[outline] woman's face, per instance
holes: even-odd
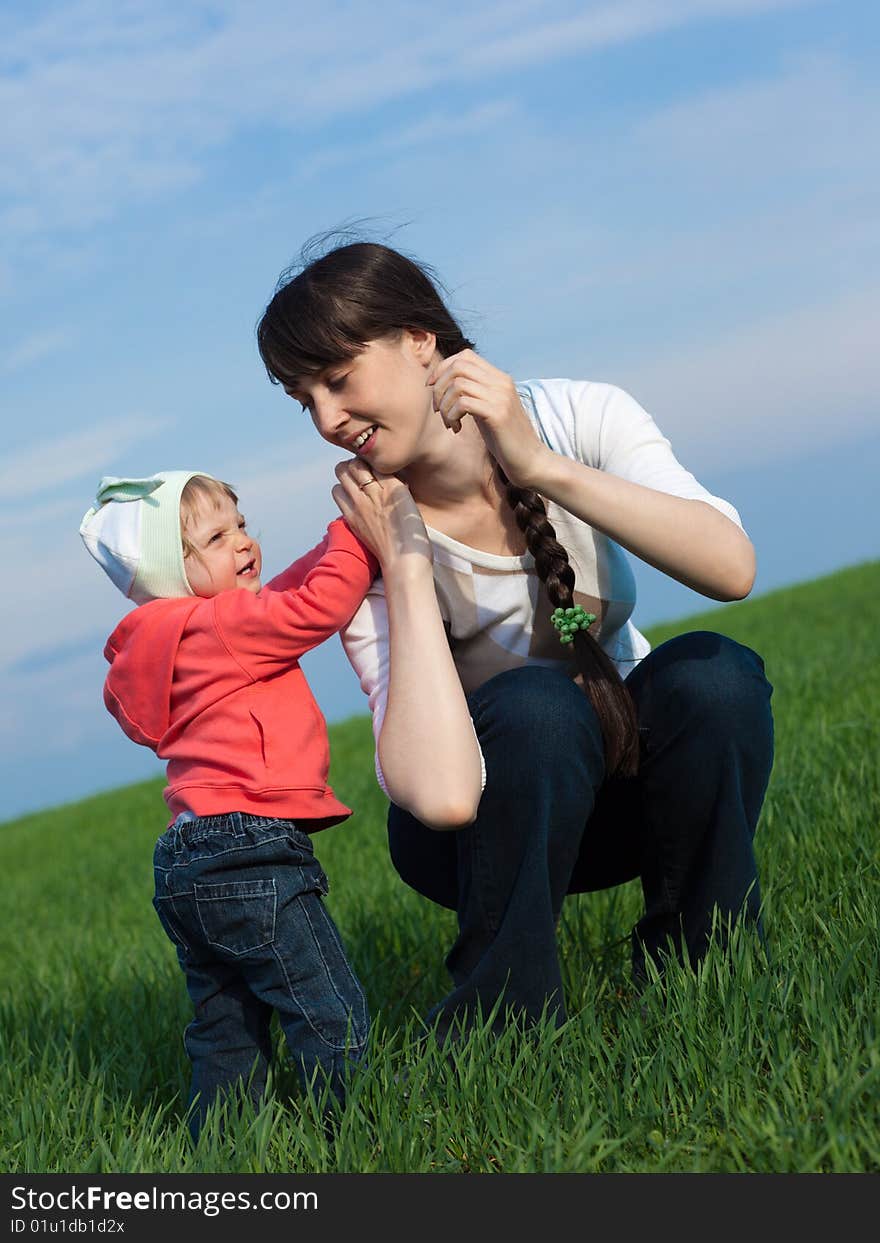
[[[441,418],[432,409],[432,390],[425,385],[436,356],[434,334],[406,329],[398,336],[381,338],[369,342],[361,353],[301,380],[296,387],[284,389],[308,411],[320,435],[329,442],[355,453],[380,473],[396,474],[428,451],[434,437],[441,437],[445,429]]]

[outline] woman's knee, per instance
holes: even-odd
[[[538,666],[524,666],[495,676],[468,697],[471,712],[484,754],[496,748],[515,763],[520,759],[528,772],[540,765],[554,766],[557,762],[565,764],[574,754],[594,761],[604,754],[601,727],[595,709],[583,690],[568,677],[559,671]]]
[[[763,660],[755,651],[722,634],[705,631],[696,631],[677,636],[658,647],[646,660],[650,662],[647,673],[652,695],[670,704],[685,706],[707,723],[716,721],[745,723],[768,716],[772,687],[765,676]]]

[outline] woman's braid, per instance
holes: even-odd
[[[572,646],[583,681],[584,689],[598,715],[603,735],[607,775],[632,776],[637,771],[639,752],[637,716],[632,699],[612,661],[587,631],[577,631]],[[537,492],[512,485],[500,466],[496,466],[499,478],[505,488],[508,502],[535,562],[536,568],[554,607],[570,607],[574,601],[575,576],[565,549],[557,540],[555,530],[548,517],[545,503]]]

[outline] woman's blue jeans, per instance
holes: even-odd
[[[664,956],[684,949],[691,964],[705,954],[716,908],[721,937],[727,924],[743,916],[763,935],[753,837],[769,779],[773,754],[772,690],[757,653],[720,634],[693,631],[666,642],[647,655],[625,681],[638,709],[641,759],[636,778],[606,780],[599,719],[583,691],[562,673],[533,666],[502,672],[467,697],[486,763],[487,781],[475,823],[456,832],[434,832],[394,805],[389,809],[391,859],[403,879],[420,893],[458,913],[459,935],[446,960],[455,988],[432,1013],[442,1037],[453,1018],[488,1010],[499,1000],[534,1020],[548,1002],[560,1023],[565,1015],[555,930],[565,894],[603,889],[640,877],[646,907],[632,934],[634,977],[643,981],[647,955],[662,969]]]
[[[154,853],[155,909],[177,952],[196,1014],[185,1033],[185,1046],[192,1064],[190,1130],[196,1139],[212,1101],[239,1083],[247,1083],[251,1099],[258,1105],[265,1088],[271,1051],[270,1019],[276,1009],[295,1068],[304,1083],[319,1069],[328,1077],[334,1096],[343,1097],[346,1067],[358,1060],[366,1043],[369,1021],[363,991],[349,964],[335,926],[322,901],[329,887],[308,835],[291,820],[234,812],[195,818],[185,813],[159,838]]]

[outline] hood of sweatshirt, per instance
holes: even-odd
[[[109,712],[115,717],[126,734],[135,742],[154,748],[169,728],[172,681],[176,656],[182,634],[193,611],[205,602],[200,597],[160,599],[140,605],[124,617],[106,643],[104,654],[111,667],[104,685],[104,702]]]

